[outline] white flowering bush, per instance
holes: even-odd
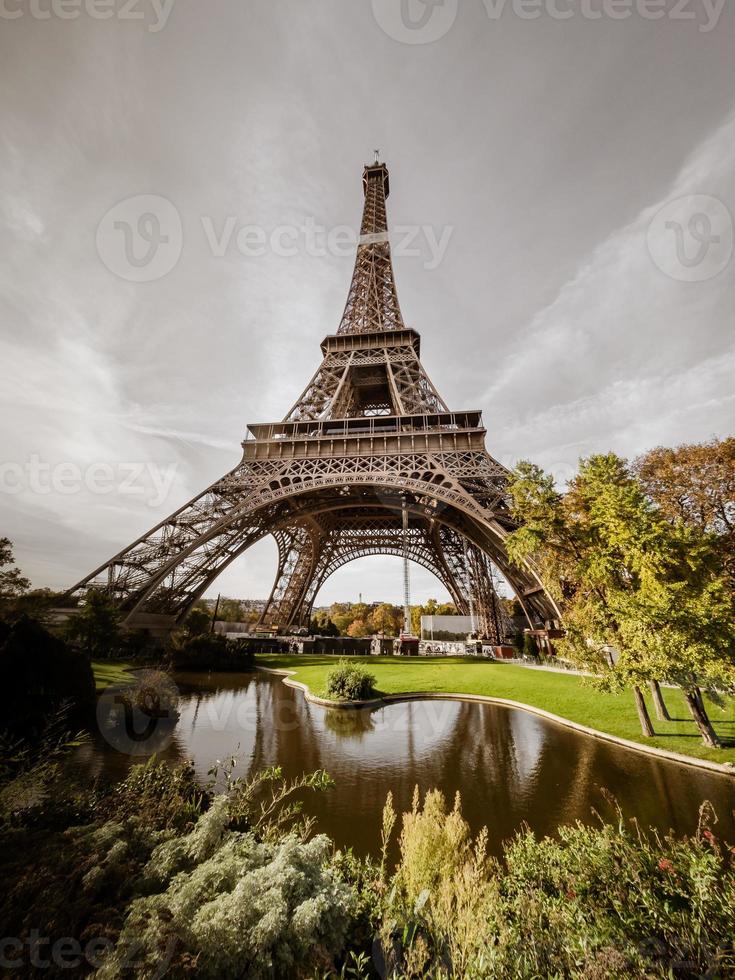
[[[277,842],[261,842],[251,833],[228,830],[227,798],[218,796],[190,834],[164,842],[154,850],[144,873],[144,890],[158,888],[156,892],[131,903],[118,943],[97,974],[101,978],[122,977],[134,963],[137,977],[161,976],[166,962],[173,967],[171,976],[195,962],[196,975],[205,978],[236,977],[260,978],[309,976],[316,970],[329,969],[342,949],[354,902],[351,888],[338,878],[331,866],[331,842],[324,835],[305,842],[292,833]]]

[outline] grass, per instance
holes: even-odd
[[[123,684],[129,682],[133,679],[130,671],[135,669],[134,665],[119,661],[92,661],[92,666],[97,693],[103,690],[107,687],[114,684]]]
[[[713,725],[727,747],[718,751],[704,746],[679,691],[664,689],[664,697],[673,722],[658,722],[649,698],[649,709],[656,733],[655,738],[647,739],[642,736],[632,695],[628,693],[620,695],[602,693],[594,689],[590,680],[576,675],[529,669],[521,666],[471,658],[424,658],[407,660],[390,657],[367,657],[354,660],[367,664],[377,679],[376,687],[382,693],[432,692],[476,694],[509,699],[542,709],[588,727],[646,745],[716,762],[735,762],[735,701],[730,701],[723,710],[708,701],[707,706]],[[330,656],[259,654],[256,661],[259,665],[293,671],[295,679],[307,685],[316,696],[324,696],[327,672],[337,660]]]

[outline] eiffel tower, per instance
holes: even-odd
[[[104,589],[122,613],[125,628],[173,629],[225,568],[261,538],[272,534],[278,546],[278,571],[260,623],[287,632],[308,624],[316,595],[327,578],[340,567],[361,556],[377,554],[407,557],[430,571],[443,583],[461,613],[475,616],[478,632],[496,644],[503,638],[493,571],[497,567],[512,587],[533,629],[549,628],[561,617],[532,569],[511,565],[503,541],[514,527],[507,494],[508,472],[485,450],[485,431],[479,411],[450,411],[420,363],[420,335],[404,323],[397,296],[387,225],[388,168],[377,160],[363,171],[364,208],[353,276],[339,329],[321,342],[323,361],[283,421],[249,425],[242,458],[235,468],[75,585],[68,595],[77,599],[90,587]]]

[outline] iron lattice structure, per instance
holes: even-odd
[[[502,640],[503,625],[492,570],[496,565],[514,589],[533,628],[544,628],[560,616],[532,569],[512,566],[503,543],[514,527],[507,494],[508,472],[486,452],[480,411],[450,412],[420,363],[420,335],[404,324],[395,287],[386,214],[389,179],[387,166],[376,162],[363,170],[364,209],[354,271],[345,308],[337,333],[323,339],[321,365],[282,422],[249,425],[241,461],[234,469],[78,583],[69,593],[77,596],[91,586],[105,589],[123,614],[126,627],[173,628],[224,569],[263,536],[273,535],[278,545],[278,571],[261,623],[287,630],[308,625],[316,594],[327,578],[345,563],[369,554],[406,556],[431,571],[445,586],[461,613],[475,615],[479,632],[495,642]]]

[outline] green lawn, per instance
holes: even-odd
[[[119,661],[93,661],[92,666],[95,682],[97,692],[100,692],[110,685],[126,683],[132,680],[132,676],[130,671],[136,669],[132,665]]]
[[[602,694],[593,688],[589,680],[573,675],[530,669],[515,665],[468,658],[425,658],[408,660],[389,657],[354,658],[366,664],[377,679],[377,688],[381,693],[432,692],[477,694],[510,699],[539,708],[594,729],[648,745],[700,758],[721,762],[735,762],[735,702],[729,702],[724,711],[708,702],[708,709],[715,728],[728,747],[713,751],[704,746],[680,693],[675,690],[664,689],[664,697],[674,722],[658,722],[649,698],[649,709],[657,735],[652,739],[642,738],[632,695]],[[293,670],[295,679],[307,685],[315,695],[324,695],[327,672],[337,659],[327,656],[259,654],[256,661],[261,666]]]

